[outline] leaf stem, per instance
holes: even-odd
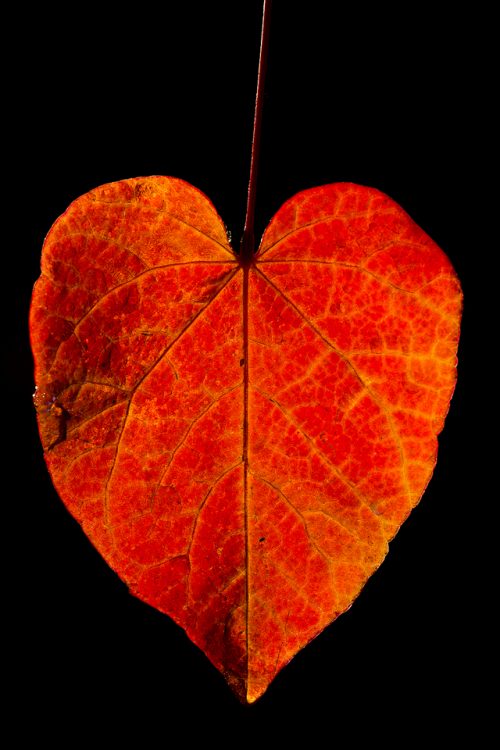
[[[248,266],[252,260],[255,249],[254,227],[258,165],[260,152],[261,132],[264,90],[269,43],[271,0],[264,0],[258,72],[254,114],[254,118],[249,179],[245,223],[240,245],[240,259],[242,264]]]

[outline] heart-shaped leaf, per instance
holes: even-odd
[[[34,290],[30,321],[37,388],[35,399],[46,461],[60,496],[98,550],[136,596],[171,616],[221,671],[242,701],[254,702],[292,656],[349,606],[387,553],[388,543],[423,493],[435,465],[437,444],[454,386],[462,292],[448,258],[397,204],[375,189],[340,183],[301,192],[283,205],[266,229],[259,252],[251,262],[241,262],[230,248],[222,222],[208,198],[187,183],[166,176],[133,179],[102,186],[76,200],[51,229],[43,249],[42,274]]]

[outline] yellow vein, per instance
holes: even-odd
[[[386,286],[411,297],[418,296],[418,302],[422,307],[431,311],[443,318],[453,322],[453,318],[445,312],[421,297],[418,293],[426,286],[430,285],[432,281],[422,285],[414,290],[409,290],[399,286],[363,266],[332,260],[325,261],[294,258],[287,260],[263,260],[262,263],[270,264],[272,263],[279,264],[298,263],[312,265],[323,265],[347,268],[368,275],[376,280],[384,286]]]
[[[334,472],[341,481],[374,516],[380,522],[379,515],[374,511],[369,499],[357,488],[331,460],[323,451],[303,429],[287,410],[276,400],[271,395],[266,393],[253,384],[252,388],[278,408],[289,423],[293,425],[297,430],[311,446],[313,453],[326,463]]]
[[[190,586],[191,564],[191,551],[200,518],[201,513],[207,501],[218,485],[228,474],[242,464],[239,460],[238,462],[226,469],[215,481],[208,490],[202,500],[196,512],[193,526],[185,555],[186,555],[188,564],[188,575],[186,584],[188,599],[190,598]]]
[[[201,412],[193,420],[182,436],[179,443],[174,448],[169,459],[161,473],[156,485],[150,501],[150,509],[153,509],[155,500],[160,487],[166,473],[170,467],[177,453],[185,443],[191,432],[198,423],[200,419],[222,399],[226,395],[241,387],[241,383],[238,384],[225,391],[216,398]]]
[[[163,208],[158,210],[158,216],[163,215],[176,220],[212,241],[213,243],[218,245],[231,254],[233,253],[222,243],[202,230]],[[141,210],[141,205],[137,202],[132,200],[127,202],[119,201],[106,201],[95,198],[91,198],[92,201],[96,203],[100,203],[108,205],[123,206],[123,207],[132,206]]]
[[[411,504],[413,494],[410,489],[407,464],[401,440],[396,428],[390,407],[365,383],[360,373],[350,360],[347,355],[335,346],[307,317],[294,302],[259,269],[255,269],[285,301],[320,338],[323,342],[337,354],[346,364],[351,370],[359,382],[366,390],[385,416],[399,452],[405,488]]]
[[[364,212],[354,212],[346,214],[335,214],[320,218],[293,228],[289,231],[282,235],[271,245],[259,253],[261,257],[270,250],[278,245],[288,237],[293,234],[312,226],[327,222],[336,221],[344,222],[353,218],[366,218],[367,220],[371,218],[372,212],[362,211]],[[394,215],[394,211],[392,210],[376,212],[378,216]]]
[[[129,415],[133,397],[142,383],[154,369],[162,360],[179,339],[184,335],[195,322],[209,307],[236,274],[240,268],[238,266],[230,276],[229,276],[203,308],[201,308],[191,320],[183,327],[179,333],[170,343],[138,380],[130,392],[130,397],[125,414],[122,420],[122,424],[118,438],[115,453],[113,457],[110,470],[105,487],[105,522],[107,526],[107,513],[109,497],[109,484],[115,467],[120,445],[127,420]]]
[[[79,320],[72,324],[73,330],[69,337],[60,342],[53,356],[52,364],[48,371],[49,375],[54,366],[61,346],[73,335],[76,335],[77,330],[86,319],[98,306],[107,301],[108,297],[116,291],[133,284],[146,275],[169,268],[188,265],[226,265],[229,261],[200,261],[181,262],[149,267],[125,281],[119,283],[109,289],[92,304]],[[225,280],[224,286],[231,280],[232,276]],[[70,321],[61,316],[57,316],[69,323]],[[51,277],[45,274],[41,274],[45,276],[52,281]],[[234,275],[239,266],[231,273]]]

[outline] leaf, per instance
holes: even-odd
[[[455,383],[461,295],[459,284],[446,256],[397,204],[375,189],[340,183],[307,190],[287,201],[268,226],[254,262],[241,264],[230,248],[222,222],[209,200],[199,190],[173,177],[129,179],[99,187],[75,201],[52,228],[43,247],[42,274],[34,289],[30,321],[37,387],[35,401],[46,462],[61,498],[100,553],[137,597],[171,616],[219,669],[242,701],[254,702],[293,655],[350,606],[388,551],[388,543],[424,492],[436,460],[437,443]]]

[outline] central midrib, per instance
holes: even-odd
[[[243,383],[244,387],[243,440],[244,488],[244,503],[245,569],[245,638],[246,660],[246,688],[248,691],[249,655],[249,539],[248,516],[247,500],[248,498],[248,387],[249,383],[248,342],[248,301],[249,269],[247,265],[243,270],[242,316],[243,322],[243,354],[244,362]]]

